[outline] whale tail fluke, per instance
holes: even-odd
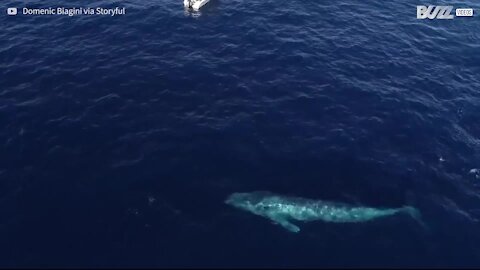
[[[402,211],[409,215],[425,229],[428,230],[428,227],[423,220],[422,216],[419,210],[414,207],[410,206],[405,206],[401,208],[401,212]]]
[[[416,220],[421,220],[421,214],[419,210],[411,206],[404,206],[401,210],[408,214]]]

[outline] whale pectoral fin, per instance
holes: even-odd
[[[279,225],[291,232],[295,232],[296,233],[300,231],[300,228],[294,224],[285,219],[284,219],[274,218],[276,219],[272,219],[274,223]]]
[[[300,231],[300,228],[294,224],[289,222],[285,220],[279,223],[279,224],[286,229],[292,232],[296,233]]]

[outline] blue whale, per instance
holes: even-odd
[[[350,205],[342,203],[324,201],[295,197],[282,196],[266,191],[256,191],[247,193],[233,193],[226,199],[225,203],[232,206],[272,220],[275,223],[292,232],[299,232],[300,228],[291,222],[294,220],[306,222],[319,220],[327,222],[346,223],[366,222],[375,219],[393,215],[400,213],[405,213],[411,216],[416,220],[420,220],[420,214],[418,210],[410,206],[406,206],[398,208],[389,208],[383,209]]]

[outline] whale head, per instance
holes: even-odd
[[[266,198],[272,195],[270,192],[264,191],[254,191],[256,192],[242,193],[234,193],[229,196],[225,201],[225,203],[234,207],[244,210],[256,213],[259,209],[258,210],[258,205]]]
[[[276,224],[278,224],[290,231],[296,233],[300,231],[300,228],[288,220],[289,215],[288,206],[286,208],[281,202],[281,198],[268,191],[256,191],[248,193],[232,193],[225,201],[225,203],[236,208],[261,216],[268,218]]]
[[[229,195],[227,199],[226,198],[225,203],[231,206],[245,210],[251,210],[252,208],[256,203],[250,193],[234,193],[230,195]]]

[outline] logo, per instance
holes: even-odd
[[[17,8],[8,8],[7,10],[7,14],[11,16],[13,16],[17,15]]]
[[[473,17],[474,13],[473,9],[471,8],[459,8],[457,9],[456,10],[456,17]]]
[[[425,19],[427,18],[432,20],[433,19],[452,19],[455,17],[451,13],[453,9],[453,6],[426,6],[420,5],[422,6],[417,6],[417,19]]]

